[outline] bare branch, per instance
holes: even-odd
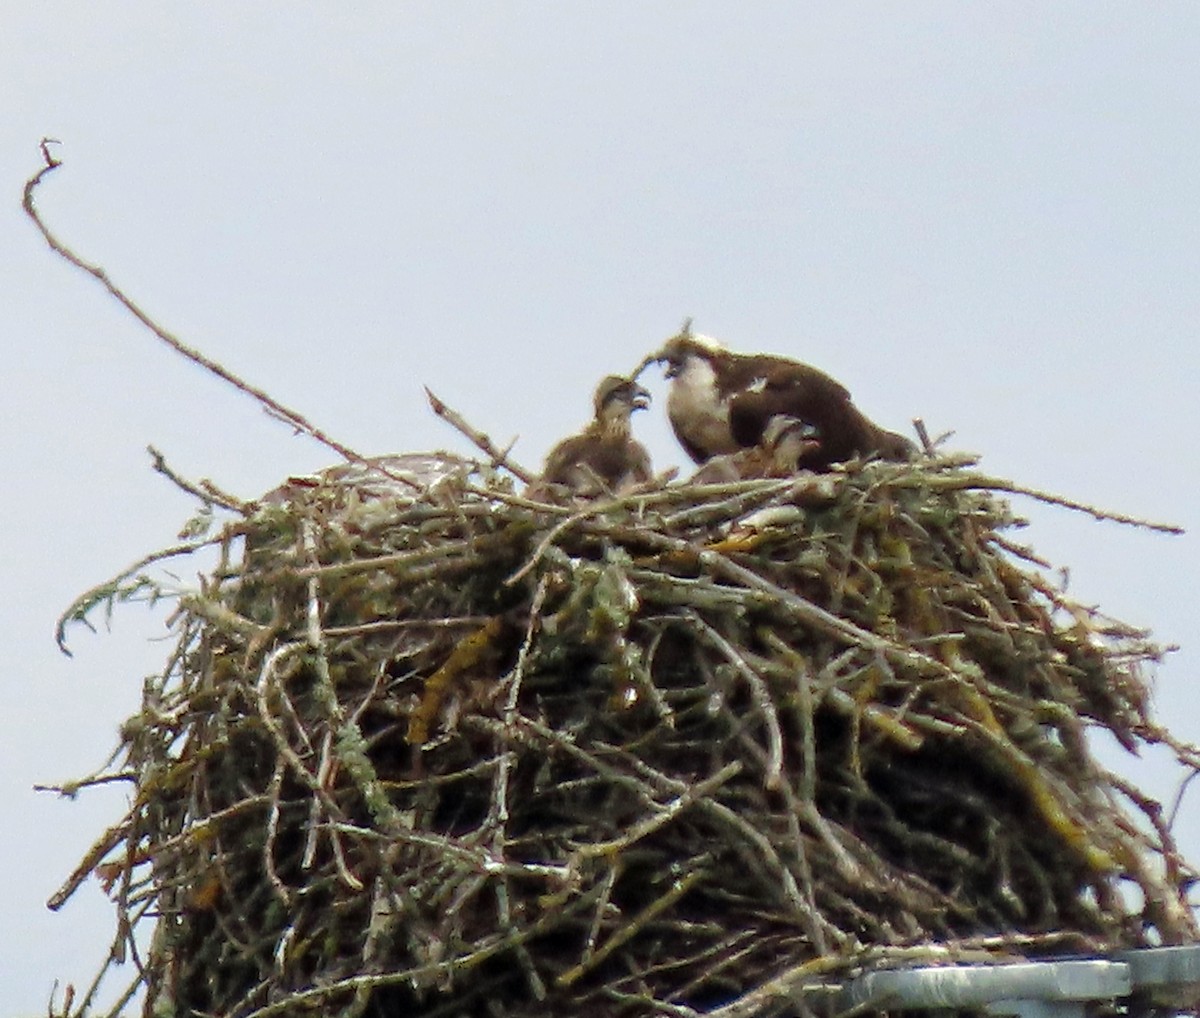
[[[101,266],[87,262],[59,239],[44,222],[35,204],[35,192],[45,177],[63,163],[50,153],[48,146],[54,139],[43,139],[40,146],[45,165],[25,183],[23,207],[51,249],[69,263],[95,278],[117,301],[160,340],[182,356],[258,402],[266,412],[331,449],[348,461],[366,463],[366,457],[340,442],[312,423],[303,415],[279,402],[262,389],[250,384],[222,365],[184,342],[157,322],[118,286],[111,279]],[[385,468],[381,472],[390,474]]]
[[[426,386],[425,391],[431,407],[436,415],[446,421],[473,443],[489,457],[491,465],[505,468],[525,484],[531,484],[536,476],[510,459],[507,450],[498,449],[487,434],[471,426],[462,415],[450,407]]]

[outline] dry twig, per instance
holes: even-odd
[[[1091,724],[1132,745],[1160,741],[1191,767],[1200,754],[1153,724],[1136,664],[1162,653],[1142,633],[1114,624],[1015,563],[1037,559],[1000,536],[1012,513],[990,493],[1003,485],[942,459],[870,466],[831,478],[650,491],[563,513],[463,477],[438,498],[364,506],[319,483],[296,490],[293,501],[230,525],[246,542],[244,562],[225,561],[199,592],[142,591],[177,598],[180,644],[128,734],[111,776],[135,781],[135,807],[98,843],[54,901],[65,901],[89,872],[102,872],[116,891],[121,946],[151,907],[171,921],[143,961],[148,1006],[263,1018],[313,1006],[358,1015],[467,1009],[485,997],[500,1018],[562,1013],[748,1014],[797,992],[814,1002],[854,966],[932,949],[915,944],[995,937],[992,954],[1027,956],[1074,941],[1096,950],[1195,937],[1184,894],[1191,878],[1159,805],[1093,764],[1082,732]],[[745,520],[765,509],[805,507],[745,541]],[[1146,907],[1131,915],[1120,882],[1138,885]],[[91,596],[73,611],[81,620],[102,601]]]

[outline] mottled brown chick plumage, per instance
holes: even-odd
[[[649,455],[644,446],[632,437],[631,414],[649,406],[649,393],[629,378],[613,375],[602,380],[594,395],[595,417],[582,431],[559,442],[547,455],[538,488],[548,485],[561,485],[577,496],[593,497],[605,494],[620,494],[653,478]]]
[[[731,453],[714,456],[701,465],[691,479],[691,483],[726,483],[740,480],[787,477],[805,468],[805,463],[820,454],[820,444],[812,426],[795,418],[777,415],[768,422],[758,445]]]

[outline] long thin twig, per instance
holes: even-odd
[[[965,490],[998,491],[1025,496],[1049,504],[1084,513],[1099,521],[1108,521],[1173,535],[1182,535],[1187,531],[1179,525],[1152,521],[1126,514],[1102,509],[1089,504],[1003,479],[963,472],[937,477],[920,478],[914,473],[911,484],[927,484],[935,490]],[[897,484],[905,483],[897,480]]]
[[[219,544],[221,537],[179,544],[145,556],[111,579],[92,588],[78,597],[57,620],[55,631],[56,642],[61,652],[69,657],[73,656],[66,643],[66,628],[72,622],[79,622],[92,628],[87,616],[99,604],[121,597],[131,597],[135,589],[150,591],[149,596],[161,596],[164,592],[146,577],[137,575],[146,567],[169,558],[189,555],[201,549]]]
[[[147,445],[147,451],[151,457],[153,469],[165,477],[182,490],[194,496],[207,505],[217,505],[229,510],[245,514],[248,510],[248,504],[242,500],[221,490],[211,482],[203,481],[199,484],[195,484],[180,475],[169,466],[163,453],[152,445]]]
[[[771,695],[762,678],[726,638],[694,612],[690,612],[689,617],[694,626],[714,644],[746,682],[750,689],[753,701],[762,718],[767,734],[767,765],[764,784],[771,790],[777,790],[782,782],[783,759],[783,739],[779,720]]]
[[[536,476],[511,459],[507,450],[498,449],[488,435],[471,425],[462,415],[447,404],[426,385],[425,391],[429,404],[436,415],[446,421],[471,441],[489,457],[492,466],[504,467],[525,484],[531,484]]]
[[[43,139],[41,144],[44,166],[25,183],[23,207],[51,249],[66,261],[95,278],[117,301],[160,340],[185,358],[257,401],[265,410],[299,432],[306,434],[350,461],[366,464],[368,459],[315,425],[299,412],[284,405],[262,389],[249,383],[216,361],[185,343],[155,320],[111,280],[105,269],[82,258],[56,236],[44,222],[35,204],[35,192],[47,175],[63,164],[49,152],[50,139]],[[385,468],[376,467],[383,473],[396,480],[418,488],[410,479],[392,473]]]

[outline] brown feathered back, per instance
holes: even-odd
[[[864,415],[852,402],[847,391],[835,382],[833,388],[816,379],[827,377],[811,369],[815,374],[790,370],[777,370],[770,373],[760,388],[742,393],[731,401],[729,411],[730,430],[734,440],[744,447],[758,445],[768,422],[777,415],[796,417],[815,428],[820,448],[806,457],[802,465],[811,469],[823,469],[834,463],[843,462],[858,456],[877,455],[890,459],[906,459],[915,453],[915,446],[901,435],[881,428]]]

